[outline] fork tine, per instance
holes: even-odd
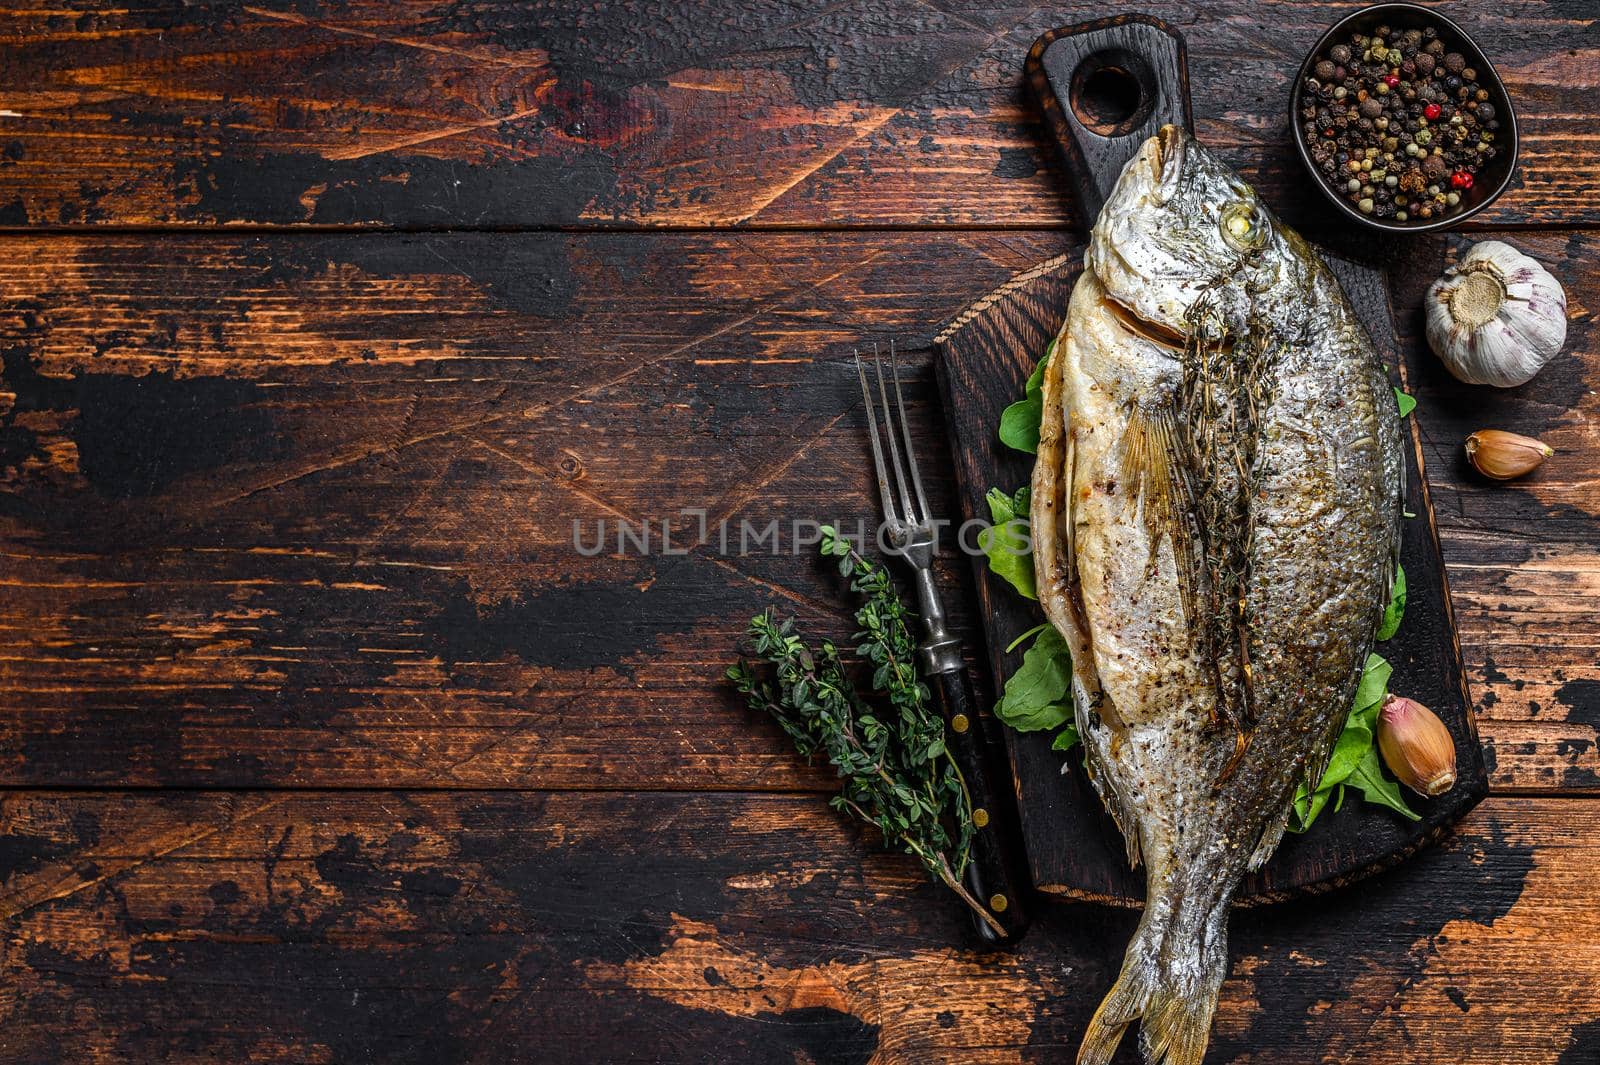
[[[873,456],[880,493],[886,519],[890,521],[898,521],[896,514],[878,431],[877,418],[863,363],[859,351],[854,352],[857,371],[862,390]]]
[[[923,521],[927,520],[931,513],[926,501],[911,436],[909,421],[906,412],[898,369],[898,361],[895,343],[891,338],[890,344],[891,358],[891,370],[900,430],[903,437],[906,456],[909,467],[911,484],[915,494],[918,507]]]
[[[874,343],[874,362],[879,392],[884,412],[885,430],[900,499],[903,505],[903,518],[909,525],[920,525],[925,518],[914,510],[908,486],[909,480],[900,452],[894,421],[894,412],[889,402],[885,380],[877,347]]]

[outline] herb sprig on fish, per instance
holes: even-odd
[[[1251,266],[1246,253],[1195,300],[1186,316],[1188,328],[1174,400],[1175,448],[1183,499],[1194,520],[1172,522],[1169,513],[1160,516],[1174,530],[1194,529],[1196,545],[1180,542],[1178,561],[1188,615],[1198,621],[1217,692],[1212,716],[1234,729],[1241,752],[1255,723],[1252,669],[1250,663],[1251,623],[1248,594],[1255,543],[1255,501],[1259,488],[1258,446],[1262,429],[1260,413],[1272,403],[1275,361],[1285,346],[1255,322],[1247,334],[1235,337],[1212,307],[1211,295],[1216,285]]]

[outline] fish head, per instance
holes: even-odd
[[[1190,313],[1204,292],[1210,329],[1219,326],[1237,334],[1247,330],[1252,301],[1271,281],[1264,276],[1283,258],[1287,233],[1249,185],[1183,129],[1169,124],[1147,140],[1124,168],[1092,231],[1087,266],[1096,273],[1110,298],[1148,332],[1180,341],[1197,327]]]

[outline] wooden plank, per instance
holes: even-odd
[[[778,0],[753,7],[728,0],[521,6],[362,1],[312,6],[272,1],[257,4],[0,7],[0,66],[10,74],[0,113],[0,225],[302,224],[422,227],[536,225],[956,225],[1055,226],[1074,221],[1056,159],[1020,86],[1023,55],[1040,31],[1105,14],[1099,5],[848,0],[839,4]],[[1155,0],[1141,7],[1187,33],[1198,132],[1299,222],[1330,220],[1292,155],[1287,124],[1288,80],[1319,31],[1348,10],[1330,1],[1209,4],[1199,22],[1192,4]],[[1514,0],[1454,13],[1493,56],[1523,114],[1523,178],[1480,223],[1595,223],[1600,144],[1588,133],[1600,31],[1579,7]]]
[[[883,854],[814,797],[613,793],[11,794],[0,808],[5,841],[0,1059],[13,1063],[126,1061],[478,1062],[523,1046],[540,1061],[1008,1063],[1069,1056],[1117,966],[1133,915],[1069,904],[1042,905],[1034,929],[1015,954],[979,955],[966,946],[967,918],[907,857]],[[1353,892],[1237,914],[1212,1051],[1214,1060],[1282,1065],[1339,1060],[1408,1064],[1486,1059],[1513,1065],[1575,1065],[1600,1052],[1600,918],[1587,888],[1600,852],[1600,803],[1491,798],[1443,845]]]
[[[821,634],[849,633],[832,578],[811,561],[755,544],[738,558],[738,522],[870,518],[874,508],[846,353],[853,344],[896,337],[909,346],[914,424],[925,456],[943,453],[927,347],[936,331],[979,293],[1069,245],[1060,232],[841,234],[205,236],[0,239],[0,765],[13,785],[616,787],[824,788],[830,774],[800,766],[775,729],[749,719],[718,681],[745,617],[773,602]],[[1579,233],[1531,240],[1574,294],[1573,353],[1507,402],[1506,425],[1548,424],[1561,454],[1529,484],[1487,489],[1468,480],[1441,451],[1428,457],[1467,659],[1497,785],[1547,790],[1600,787],[1591,685],[1600,633],[1593,543],[1600,496],[1579,451],[1594,415],[1587,304],[1597,279],[1595,236]],[[615,524],[697,508],[731,519],[728,553],[713,541],[684,556],[615,554]],[[1458,431],[1447,410],[1476,410],[1482,396],[1437,397],[1421,382],[1424,441],[1448,451]],[[611,521],[608,550],[591,559],[574,550],[572,522]],[[965,559],[949,558],[947,585],[964,588]],[[957,510],[943,478],[932,485],[941,513]],[[950,595],[958,624],[970,623],[966,595]]]

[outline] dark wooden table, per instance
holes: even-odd
[[[144,2],[102,8],[42,3],[0,11],[0,765],[0,1062],[994,1062],[1067,1060],[1116,966],[1133,917],[1084,905],[1045,905],[1016,955],[975,954],[962,913],[916,869],[826,810],[827,774],[803,764],[718,683],[745,618],[772,602],[829,634],[846,629],[833,582],[804,554],[736,551],[738,523],[870,516],[872,504],[846,357],[852,344],[897,338],[911,354],[922,448],[942,448],[927,347],[945,320],[1011,274],[1070,247],[1078,218],[1020,83],[1020,61],[1034,35],[1104,8],[915,0],[826,3]],[[1592,309],[1600,295],[1600,35],[1589,0],[1500,0],[1449,5],[1499,62],[1524,115],[1521,181],[1464,234],[1394,243],[1390,255],[1461,634],[1496,790],[1450,840],[1391,873],[1316,902],[1239,913],[1211,1061],[1586,1064],[1600,1061],[1600,667],[1600,496]],[[1197,129],[1308,230],[1329,224],[1291,157],[1283,110],[1291,68],[1344,4],[1147,2],[1188,34]],[[1486,230],[1538,256],[1567,283],[1574,314],[1567,354],[1528,387],[1496,394],[1454,385],[1417,340],[1420,291],[1446,260]],[[691,509],[733,524],[735,544],[584,556],[573,534]],[[1560,453],[1530,482],[1493,488],[1469,476],[1458,447],[1469,430],[1492,425],[1542,434]]]

